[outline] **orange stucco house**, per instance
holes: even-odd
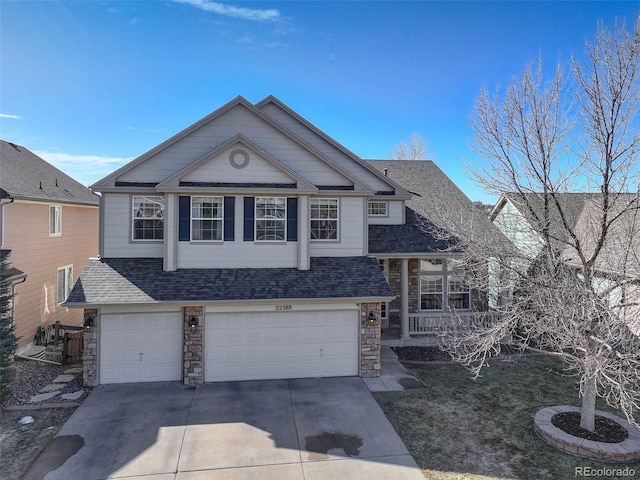
[[[14,291],[13,316],[19,341],[18,353],[25,352],[33,342],[39,327],[47,330],[57,321],[67,325],[82,325],[82,312],[61,306],[88,259],[98,254],[99,197],[84,186],[22,146],[0,140],[0,256],[8,259],[12,267],[2,281],[9,281]]]

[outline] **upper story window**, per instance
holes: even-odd
[[[368,216],[388,216],[388,202],[382,201],[371,200],[368,204]]]
[[[70,293],[72,289],[73,285],[73,268],[72,264],[67,266],[57,268],[57,291],[56,295],[57,303],[61,303],[65,301]]]
[[[58,205],[50,205],[49,208],[49,236],[57,236],[61,235],[61,218],[62,206]]]
[[[224,218],[223,209],[223,197],[201,196],[193,196],[191,199],[191,241],[222,241],[223,237],[223,222]]]
[[[132,226],[132,236],[133,240],[163,240],[164,230],[164,196],[133,196]]]
[[[339,204],[337,199],[325,199],[310,199],[310,234],[312,240],[338,240],[338,235]]]
[[[451,264],[442,259],[429,259],[420,261],[420,310],[426,310],[441,311],[446,307],[451,309],[464,310],[470,309],[471,294],[470,289],[461,274],[452,268]]]
[[[282,197],[256,197],[255,202],[255,241],[284,241],[286,238],[286,198]]]

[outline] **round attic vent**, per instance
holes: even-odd
[[[237,149],[232,151],[229,155],[229,161],[231,165],[235,168],[240,169],[244,168],[248,165],[249,161],[249,156],[247,152],[243,149]]]

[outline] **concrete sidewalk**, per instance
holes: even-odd
[[[390,391],[399,391],[411,389],[425,388],[423,384],[402,365],[389,345],[382,345],[381,350],[381,376],[373,378],[363,378],[363,380],[371,392]]]
[[[188,388],[177,382],[98,386],[92,392],[36,460],[23,479],[65,480],[70,479],[96,480],[121,478],[153,480],[255,479],[294,480],[348,479],[375,480],[424,480],[422,473],[360,377],[214,383]]]

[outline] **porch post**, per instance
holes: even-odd
[[[409,308],[409,279],[408,258],[401,258],[401,290],[400,301],[401,305],[400,332],[401,338],[405,339],[410,338],[409,331],[409,320],[408,316]]]

